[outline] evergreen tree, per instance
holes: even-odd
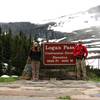
[[[32,41],[31,33],[28,39],[27,37],[26,37],[22,31],[20,31],[18,35],[13,36],[12,33],[11,29],[10,28],[6,34],[4,33],[2,33],[2,29],[0,27],[0,64],[2,63],[3,62],[8,63],[9,67],[8,68],[9,74],[11,74],[10,72],[12,68],[12,66],[15,67],[17,73],[15,74],[20,75],[21,75],[23,70],[26,63],[26,62],[30,48]],[[1,70],[3,68],[1,68],[2,66],[1,64],[0,67]],[[1,76],[1,71],[0,74]]]
[[[2,61],[2,36],[1,33],[2,35],[2,30],[0,26],[0,65]]]
[[[2,28],[0,26],[0,37],[2,33]]]
[[[14,66],[16,66],[17,72],[17,73],[19,76],[22,72],[26,63],[26,60],[28,55],[30,44],[30,39],[27,39],[27,38],[21,31],[18,36],[17,34],[15,37],[13,47],[14,45],[13,50],[13,58],[14,58],[12,63],[13,63]]]

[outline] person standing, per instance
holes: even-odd
[[[32,73],[32,80],[36,80],[35,81],[39,79],[39,72],[40,66],[41,54],[41,50],[40,46],[38,42],[33,42],[32,45],[32,47],[29,53],[29,58],[31,59]]]
[[[82,41],[78,41],[78,43],[75,47],[73,53],[76,59],[76,75],[77,79],[81,79],[86,80],[87,79],[86,70],[86,66],[85,59],[87,58],[88,54],[88,52],[86,46],[85,47],[82,43]],[[81,76],[82,76],[82,77],[81,78]]]

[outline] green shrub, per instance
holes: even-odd
[[[70,96],[62,96],[64,97],[59,97],[59,99],[64,100],[71,100]]]
[[[0,77],[0,82],[13,82],[19,79],[17,78],[19,77],[10,77],[8,78]]]

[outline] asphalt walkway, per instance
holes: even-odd
[[[44,80],[36,81],[36,82],[29,80],[31,81],[25,80],[21,80],[11,83],[0,83],[0,95],[3,96],[3,95],[6,96],[24,96],[26,97],[39,98],[35,100],[59,100],[58,98],[60,97],[69,96],[71,97],[71,100],[100,100],[100,84],[99,82],[97,83],[89,81],[83,81],[79,80],[81,81],[73,80],[57,80],[53,79],[51,80]],[[34,100],[36,99],[32,99]]]

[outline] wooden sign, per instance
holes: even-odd
[[[43,61],[44,65],[75,65],[76,62],[74,56],[73,57],[73,52],[75,45],[75,43],[70,43],[72,42],[68,43],[44,43],[43,46]]]

